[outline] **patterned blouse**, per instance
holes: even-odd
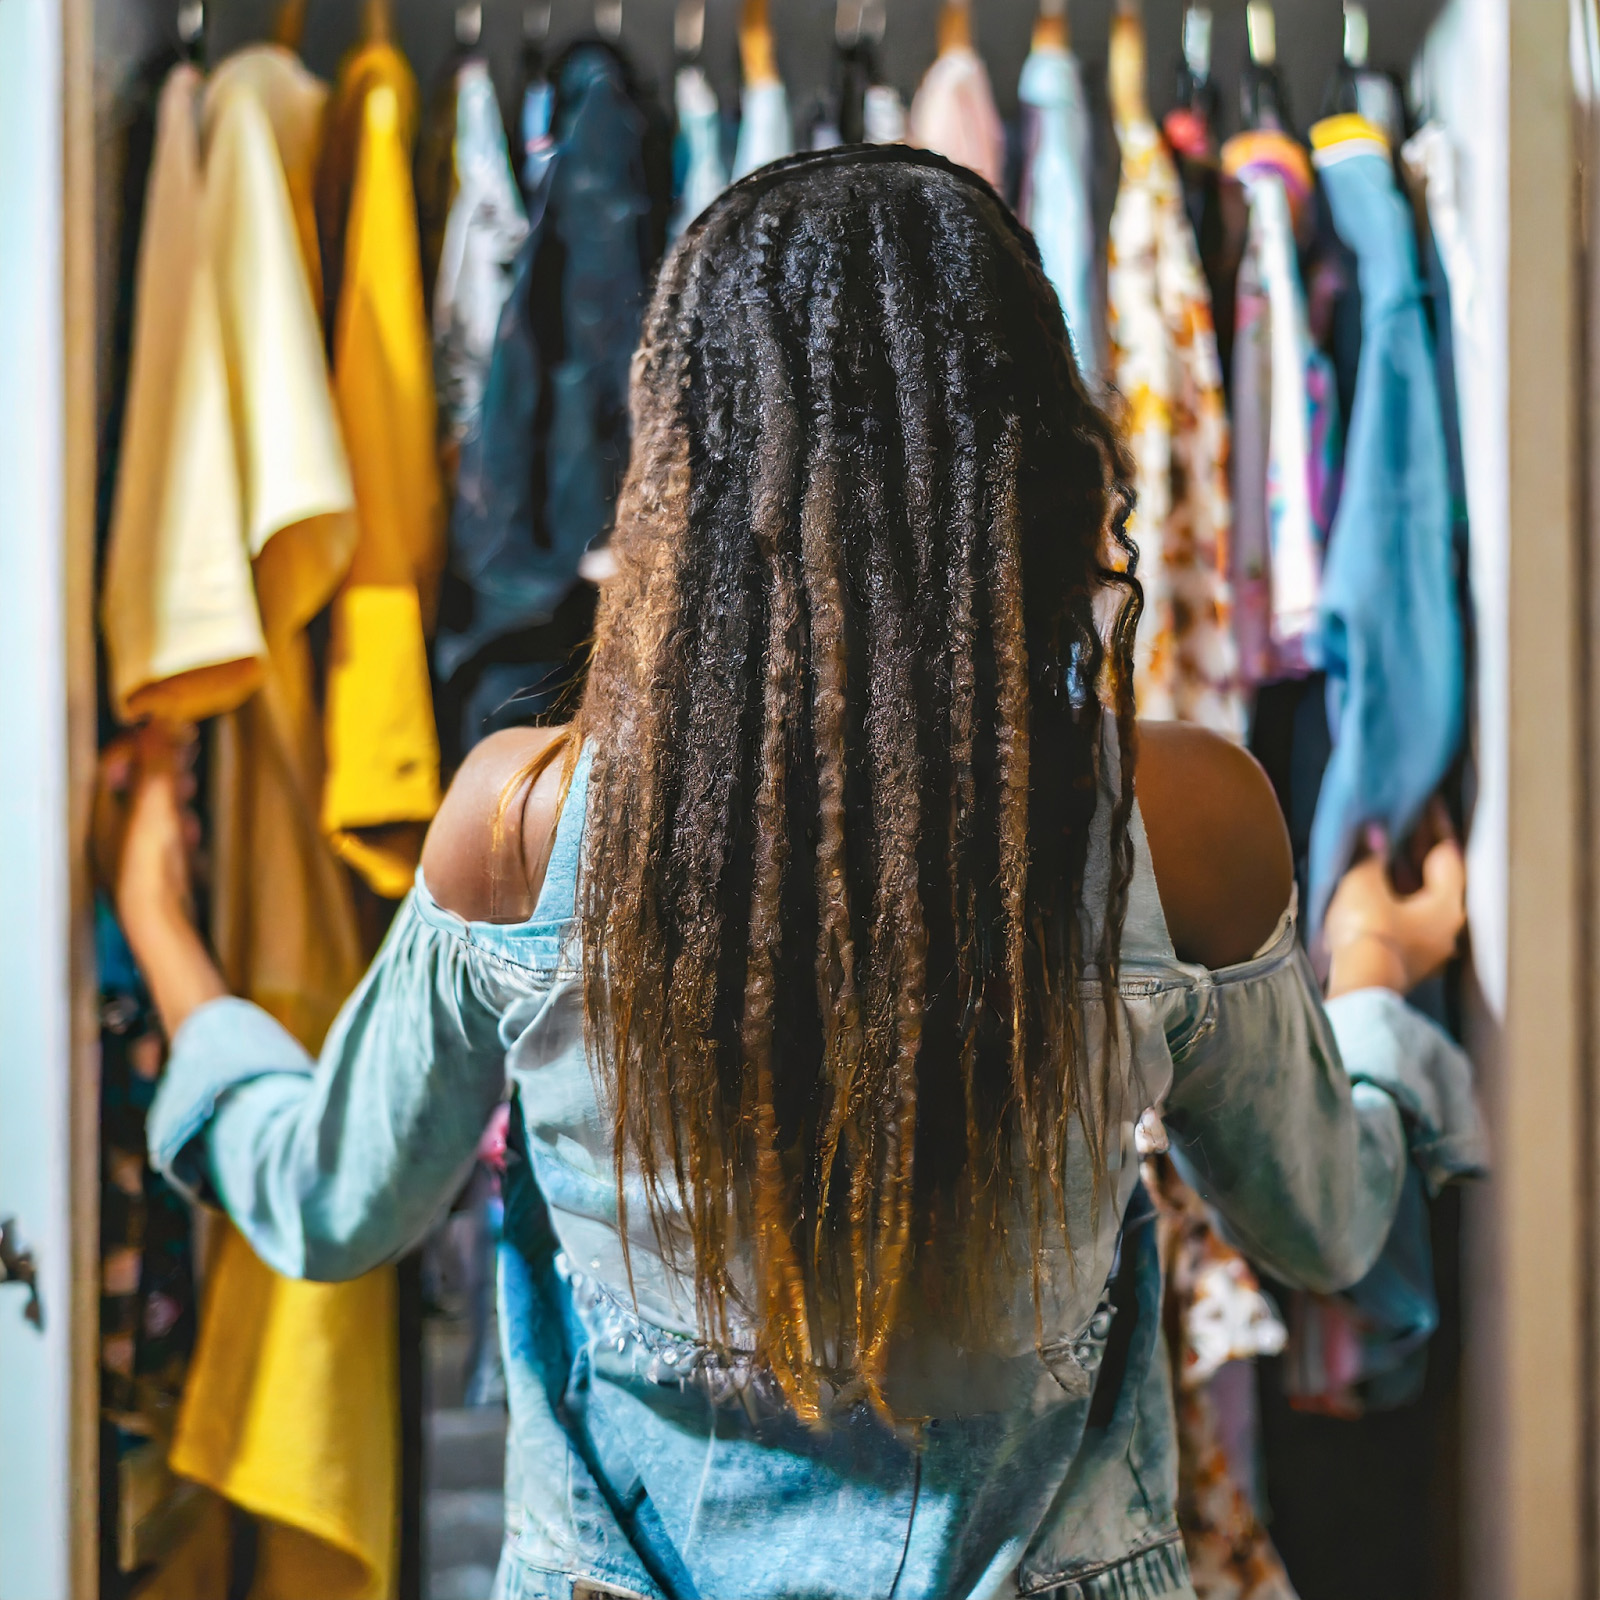
[[[1209,297],[1174,163],[1153,122],[1145,117],[1117,124],[1122,156],[1121,182],[1110,225],[1108,292],[1111,380],[1127,406],[1127,433],[1136,464],[1137,505],[1127,529],[1139,548],[1138,570],[1146,606],[1137,638],[1136,685],[1140,715],[1196,722],[1237,739],[1244,731],[1226,566],[1229,527],[1228,432]]]

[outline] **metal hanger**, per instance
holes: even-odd
[[[1209,83],[1211,75],[1211,55],[1213,20],[1211,9],[1205,6],[1190,5],[1185,8],[1183,23],[1182,49],[1185,68],[1196,85]]]
[[[601,38],[609,43],[615,44],[621,39],[623,24],[623,0],[594,0],[593,19],[595,29]]]
[[[1168,137],[1174,136],[1170,118],[1181,113],[1191,119],[1185,130],[1191,132],[1201,126],[1206,130],[1205,141],[1209,145],[1210,131],[1218,126],[1218,88],[1212,76],[1212,44],[1213,16],[1209,6],[1186,5],[1183,18],[1182,49],[1177,68],[1174,108],[1168,119]]]
[[[674,15],[674,48],[679,64],[690,64],[699,60],[703,49],[706,15],[706,0],[679,0]]]
[[[1289,124],[1286,99],[1277,68],[1275,9],[1267,0],[1250,0],[1247,9],[1247,30],[1249,61],[1240,83],[1242,121],[1247,128],[1267,128],[1287,131]]]
[[[483,8],[480,0],[464,0],[464,3],[457,4],[454,11],[454,36],[458,48],[463,51],[472,51],[481,41],[483,22]]]
[[[1358,72],[1365,70],[1368,64],[1370,43],[1370,27],[1366,6],[1347,0],[1343,7],[1343,56],[1345,65],[1353,71]]]
[[[205,60],[205,48],[206,18],[204,0],[182,0],[177,10],[176,27],[180,54],[185,61],[203,67]]]

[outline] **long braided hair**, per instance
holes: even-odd
[[[692,227],[663,266],[633,368],[634,447],[612,544],[619,570],[603,596],[588,687],[573,732],[593,748],[580,914],[587,1028],[615,1136],[619,1204],[630,1159],[641,1170],[660,1248],[693,1278],[704,1336],[726,1343],[735,1313],[796,1410],[815,1415],[824,1386],[884,1406],[881,1382],[909,1282],[947,1308],[980,1307],[999,1263],[1014,1271],[1007,1221],[1026,1216],[1034,1275],[1047,1228],[1066,1228],[1065,1172],[1074,1121],[1100,1187],[1113,1110],[1084,1031],[1083,980],[1114,1028],[1119,939],[1132,867],[1132,641],[1141,601],[1122,527],[1129,505],[1125,452],[1076,372],[1060,310],[1031,239],[982,180],[922,151],[855,148],[780,161],[729,189]],[[1111,818],[1110,902],[1102,920],[1084,915],[1084,875],[1103,756],[1103,704],[1115,713],[1122,759]]]

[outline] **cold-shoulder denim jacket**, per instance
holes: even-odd
[[[1159,1324],[1160,1268],[1132,1140],[1135,1119],[1158,1103],[1178,1162],[1245,1251],[1281,1281],[1331,1291],[1360,1280],[1381,1254],[1413,1161],[1435,1182],[1481,1161],[1467,1063],[1448,1039],[1388,991],[1360,991],[1323,1006],[1288,913],[1257,959],[1217,973],[1177,961],[1167,934],[1141,823],[1133,817],[1136,868],[1122,946],[1120,1026],[1110,1044],[1094,980],[1084,988],[1084,1012],[1120,1102],[1122,1137],[1096,1205],[1087,1160],[1068,1160],[1070,1240],[1045,1261],[1038,1313],[1025,1261],[981,1348],[967,1348],[933,1316],[913,1317],[891,1360],[887,1395],[901,1426],[840,1395],[820,1426],[798,1422],[747,1356],[711,1350],[696,1337],[692,1292],[661,1259],[639,1191],[628,1208],[633,1292],[622,1262],[610,1129],[586,1055],[572,918],[582,846],[586,769],[579,761],[534,917],[517,927],[464,922],[438,906],[420,880],[315,1062],[264,1012],[233,998],[204,1005],[179,1030],[149,1129],[154,1164],[193,1193],[221,1202],[267,1263],[285,1274],[332,1280],[359,1274],[413,1245],[460,1184],[491,1111],[509,1090],[516,1099],[499,1288],[510,1410],[506,1536],[495,1594],[505,1600],[614,1593],[656,1600],[850,1600],[1043,1595],[1059,1600],[1192,1594],[1177,1527],[1171,1382]],[[1106,801],[1091,853],[1086,905],[1104,903]]]

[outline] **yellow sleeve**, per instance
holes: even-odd
[[[335,386],[355,483],[359,538],[348,579],[335,600],[326,705],[327,771],[321,821],[333,847],[381,894],[397,899],[411,886],[421,831],[379,836],[358,832],[429,821],[439,803],[439,756],[425,646],[442,559],[443,499],[438,467],[431,350],[425,318],[406,122],[395,84],[379,81],[366,93],[349,219],[336,335]]]
[[[192,68],[174,70],[162,93],[137,271],[136,313],[126,415],[104,576],[102,610],[114,708],[121,719],[200,720],[240,705],[258,686],[266,653],[244,534],[220,311],[205,241],[203,196],[195,116],[200,80]]]

